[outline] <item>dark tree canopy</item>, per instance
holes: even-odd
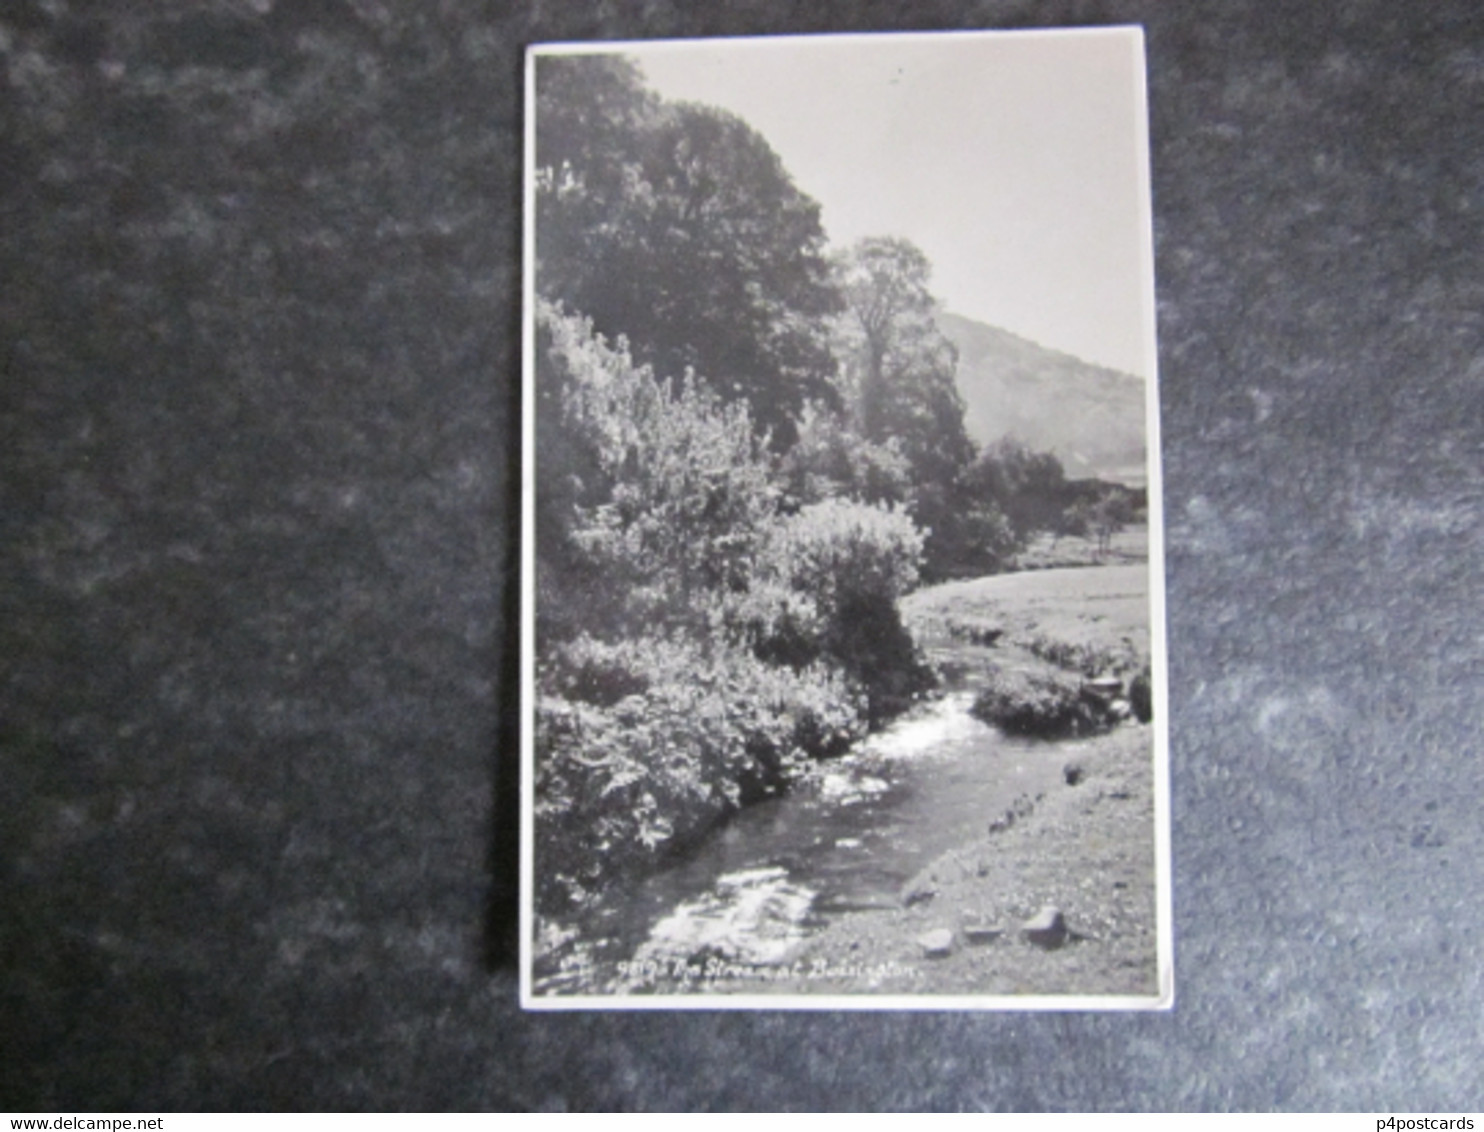
[[[834,363],[823,321],[839,309],[816,203],[798,190],[764,137],[730,112],[693,104],[663,102],[644,89],[636,66],[616,56],[577,56],[542,60],[537,77],[539,112],[537,190],[538,288],[543,296],[590,317],[598,333],[627,336],[634,359],[669,377],[693,369],[724,397],[750,400],[757,421],[785,444],[792,441],[794,419],[808,398],[831,398]]]
[[[889,386],[888,363],[903,336],[931,321],[933,302],[928,286],[931,268],[927,257],[915,245],[897,238],[871,237],[861,240],[836,261],[840,284],[848,307],[847,348],[854,362],[855,412],[858,426],[869,439],[880,440],[890,428],[888,405],[893,396]]]
[[[644,126],[655,114],[658,100],[644,88],[637,66],[622,56],[542,57],[538,63],[536,157],[538,283],[541,293],[576,306],[594,289],[593,278],[620,239],[616,227],[629,221],[630,198],[642,180],[642,143]]]
[[[927,577],[941,576],[970,562],[979,570],[992,566],[1004,548],[999,515],[973,498],[963,477],[976,453],[964,423],[964,404],[956,383],[957,352],[935,323],[936,302],[929,289],[931,262],[918,247],[903,239],[874,237],[861,240],[838,258],[835,271],[848,308],[840,324],[837,346],[845,368],[841,381],[855,426],[869,443],[895,443],[907,462],[914,487],[915,517],[929,531]]]
[[[1067,526],[1067,511],[1076,500],[1061,462],[1053,453],[1035,451],[1012,436],[1006,436],[984,447],[967,475],[976,493],[995,502],[1004,512],[1022,539],[1042,530],[1056,534],[1073,533],[1073,526]]]
[[[537,169],[554,171],[562,180],[580,181],[588,193],[622,184],[622,161],[635,159],[634,143],[644,122],[654,113],[658,100],[645,88],[637,64],[622,55],[548,56],[540,58],[537,79],[537,115],[540,127],[535,139]]]
[[[974,449],[964,425],[964,405],[956,384],[957,352],[934,321],[936,302],[928,287],[932,266],[923,251],[901,238],[874,237],[861,240],[836,260],[837,279],[848,308],[837,345],[846,369],[844,380],[857,429],[873,443],[896,437],[922,478],[948,479],[974,458]]]

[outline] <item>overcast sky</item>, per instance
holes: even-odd
[[[950,309],[1100,364],[1148,377],[1153,372],[1151,311],[1144,288],[1149,259],[1140,40],[1128,30],[1095,32],[823,37],[624,45],[660,94],[722,106],[737,113],[768,138],[801,189],[821,203],[826,231],[837,246],[868,235],[903,235],[923,248],[934,264],[933,289]]]

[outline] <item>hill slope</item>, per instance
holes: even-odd
[[[1142,379],[1049,349],[1001,329],[945,311],[935,315],[940,328],[959,350],[958,385],[967,405],[966,422],[971,436],[981,445],[1010,433],[1031,447],[1056,453],[1071,478],[1097,477],[1135,485],[1145,482],[1145,385]]]

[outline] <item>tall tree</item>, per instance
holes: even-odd
[[[792,442],[796,417],[807,399],[832,397],[834,362],[824,325],[841,307],[826,257],[818,204],[798,190],[764,137],[732,113],[706,106],[661,101],[643,87],[637,68],[620,58],[600,55],[542,59],[537,71],[537,287],[544,296],[590,317],[598,333],[626,336],[636,364],[651,364],[661,376],[678,376],[692,368],[725,398],[749,400],[756,421],[785,445]]]
[[[641,182],[644,133],[657,112],[659,100],[646,89],[636,63],[620,55],[542,56],[537,63],[535,153],[537,284],[541,294],[576,306],[598,287],[596,279],[611,258]]]
[[[857,243],[837,259],[837,278],[848,309],[842,322],[839,348],[847,365],[843,381],[859,431],[873,443],[896,437],[921,477],[942,480],[973,460],[974,450],[964,425],[964,405],[956,384],[957,352],[933,320],[937,303],[930,290],[931,264],[925,254],[908,240],[872,236]]]
[[[925,575],[933,579],[956,571],[991,567],[1001,554],[1003,525],[994,506],[975,501],[963,477],[976,455],[964,423],[964,404],[956,384],[957,352],[935,323],[936,302],[930,290],[931,264],[925,254],[907,240],[874,236],[858,242],[837,259],[837,278],[848,309],[839,323],[838,348],[845,366],[841,382],[855,426],[869,443],[895,445],[908,463],[916,519],[930,530]]]
[[[880,441],[891,428],[888,363],[900,370],[902,339],[930,323],[934,301],[928,289],[931,267],[926,255],[906,240],[874,236],[861,240],[837,260],[841,287],[848,309],[847,334],[853,341],[847,349],[854,362],[854,407],[857,426],[868,439]]]

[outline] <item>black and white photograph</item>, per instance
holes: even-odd
[[[522,1001],[527,1008],[698,1007],[1161,1009],[1173,1002],[1155,304],[1143,35],[1135,27],[1044,31],[828,36],[543,45],[527,53],[522,659],[523,714]]]

